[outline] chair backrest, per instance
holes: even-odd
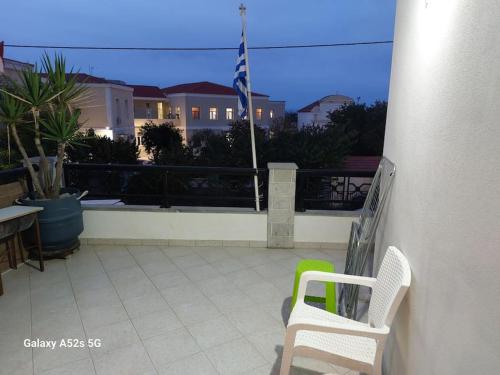
[[[405,256],[394,246],[390,246],[387,251],[382,262],[373,290],[368,311],[368,321],[371,326],[379,328],[385,325],[390,326],[400,304],[411,282],[411,270],[408,262]]]

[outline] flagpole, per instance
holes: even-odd
[[[257,166],[256,156],[255,135],[254,129],[253,108],[251,88],[250,70],[249,65],[247,42],[246,29],[246,9],[243,3],[239,7],[240,11],[240,15],[242,19],[242,28],[244,47],[244,51],[246,71],[248,104],[248,112],[250,124],[252,154],[253,167],[255,170],[254,179],[255,195],[256,211],[259,212],[260,210],[259,187],[258,183]]]

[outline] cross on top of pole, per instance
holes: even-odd
[[[239,8],[240,12],[241,17],[242,16],[246,14],[246,8],[243,3],[241,3]]]

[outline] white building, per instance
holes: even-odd
[[[95,130],[96,135],[105,136],[114,139],[119,137],[131,139],[134,137],[133,92],[134,90],[121,81],[115,81],[82,73],[75,74],[77,82],[86,87],[87,91],[84,98],[77,104],[81,110],[80,123],[81,121],[83,131],[91,128]],[[4,71],[0,76],[0,83],[7,78],[20,82],[20,71],[28,69],[34,69],[32,64],[4,58]]]
[[[314,124],[317,125],[324,125],[328,120],[328,116],[330,112],[337,110],[344,105],[352,104],[354,102],[352,98],[342,95],[329,95],[310,104],[302,108],[298,112],[298,126],[301,127]]]
[[[82,130],[94,129],[96,135],[108,137],[112,139],[122,138],[135,139],[141,145],[140,129],[147,122],[158,124],[170,122],[180,130],[186,142],[197,131],[208,129],[219,131],[227,131],[231,122],[238,120],[238,98],[234,88],[206,81],[193,83],[181,84],[161,89],[157,86],[139,85],[127,85],[124,81],[111,80],[78,72],[76,76],[78,82],[86,87],[88,91],[86,97],[80,102]],[[252,93],[255,124],[268,129],[274,120],[285,116],[285,101],[270,101],[268,94]],[[5,75],[13,79],[19,79],[18,72],[23,69],[31,69],[33,65],[4,58]]]
[[[135,140],[139,146],[140,154],[140,158],[145,160],[148,159],[148,155],[142,145],[142,136],[141,131],[143,126],[147,123],[153,123],[157,125],[167,122],[172,122],[176,126],[179,120],[169,115],[169,105],[165,96],[162,92],[159,87],[147,85],[129,85],[133,90],[133,104]]]
[[[80,73],[77,76],[77,80],[87,88],[87,97],[80,106],[82,112],[80,118],[83,125],[82,130],[91,128],[95,130],[96,135],[106,136],[112,139],[123,138],[134,138],[133,97],[133,89],[127,86],[124,82],[120,81],[109,80],[102,78]]]
[[[219,131],[228,131],[230,123],[238,119],[238,99],[235,90],[231,87],[205,81],[201,82],[182,84],[161,89],[167,99],[169,107],[167,114],[168,117],[175,119],[175,125],[179,127],[187,140],[197,131],[207,129]],[[285,116],[285,101],[269,101],[269,95],[253,93],[252,98],[255,124],[268,129],[274,119]]]

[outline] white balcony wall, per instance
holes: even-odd
[[[267,212],[256,213],[240,211],[210,212],[210,210],[198,212],[181,212],[159,209],[97,208],[84,210],[84,231],[80,237],[84,239],[149,240],[175,240],[198,241],[212,240],[221,241],[253,241],[264,246],[267,241]],[[348,241],[350,226],[353,219],[353,213],[326,213],[318,214],[308,213],[306,214],[297,214],[295,218],[295,236],[296,246],[309,245],[344,248]]]
[[[497,374],[500,368],[500,291],[498,277],[500,266],[500,167],[500,125],[500,4],[497,0],[411,1],[399,0],[397,8],[395,36],[384,154],[397,164],[397,173],[378,239],[378,259],[389,244],[396,245],[407,255],[412,268],[412,285],[395,321],[384,359],[384,374],[400,375],[447,374]]]
[[[143,239],[166,240],[172,239],[181,240],[231,240],[266,241],[267,216],[263,214],[249,213],[183,212],[177,212],[161,210],[102,210],[84,210],[84,217],[85,229],[80,238],[127,239]]]

